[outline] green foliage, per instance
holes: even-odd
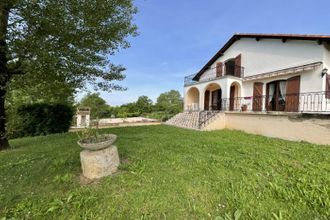
[[[84,130],[79,131],[76,133],[79,138],[79,141],[87,140],[89,139],[93,139],[97,140],[98,139],[100,135],[98,131],[98,129],[88,128],[86,129],[82,129]]]
[[[151,99],[146,96],[140,96],[136,102],[136,108],[139,113],[140,111],[140,114],[145,113],[150,113],[152,110],[152,106],[153,104]]]
[[[106,102],[105,100],[100,97],[100,93],[88,93],[87,95],[83,97],[79,104],[80,107],[90,107],[91,109],[91,118],[93,119],[97,119],[111,117],[111,114],[110,107]]]
[[[34,81],[46,83],[58,83],[64,85],[69,85],[69,88],[80,88],[85,86],[86,81],[103,90],[123,89],[111,81],[124,79],[123,71],[126,70],[121,66],[116,66],[110,62],[109,55],[113,55],[121,48],[128,48],[129,44],[126,38],[130,36],[136,36],[136,27],[132,22],[133,16],[137,11],[131,0],[98,1],[96,5],[94,1],[88,0],[83,2],[74,0],[64,1],[47,1],[37,0],[33,1],[23,0],[11,1],[13,0],[5,0],[0,6],[5,7],[10,10],[9,19],[9,24],[7,28],[8,64],[8,68],[11,73],[18,72],[22,72],[25,74],[24,78],[30,81]]]
[[[160,95],[157,99],[156,108],[159,111],[163,111],[167,113],[167,114],[174,115],[182,111],[183,107],[183,101],[181,96],[179,92],[175,90],[172,90],[161,94]]]
[[[73,133],[51,135],[44,137],[31,137],[12,140],[11,145],[15,150],[0,152],[0,202],[0,217],[11,219],[132,219],[244,219],[327,219],[330,214],[330,195],[329,186],[330,152],[328,146],[322,146],[306,143],[288,141],[227,130],[207,132],[188,130],[161,125],[153,126],[125,127],[98,130],[102,133],[115,133],[118,137],[117,145],[120,155],[123,172],[104,178],[96,185],[81,186],[79,179],[81,172],[79,153],[81,149],[77,144],[78,136]]]
[[[136,102],[125,104],[118,107],[112,107],[110,111],[113,116],[122,118],[129,117],[143,116],[145,117],[157,119],[165,121],[172,117],[176,114],[182,111],[183,107],[183,104],[181,96],[179,92],[172,89],[171,91],[160,94],[155,105],[153,105],[152,100],[146,96],[140,96]]]
[[[18,137],[29,136],[46,135],[56,133],[60,133],[67,132],[70,127],[72,119],[74,113],[72,108],[66,105],[58,104],[53,105],[44,103],[39,103],[41,104],[24,105],[18,108],[16,114],[14,114],[16,118],[11,120],[15,121],[9,125],[9,137],[13,138]]]
[[[157,119],[164,122],[165,121],[166,121],[175,115],[176,114],[169,114],[168,112],[162,111],[156,111],[158,112],[154,112],[146,114],[142,114],[143,117],[145,117],[153,119]]]
[[[125,89],[114,82],[125,79],[124,66],[112,64],[109,57],[114,55],[119,50],[130,46],[127,38],[137,35],[137,28],[133,21],[133,17],[137,10],[133,4],[133,0],[112,0],[96,1],[92,0],[78,1],[74,0],[60,1],[28,0],[1,0],[0,5],[0,97],[0,150],[8,148],[7,133],[5,122],[6,118],[4,106],[6,93],[10,91],[20,90],[24,95],[24,90],[32,86],[30,99],[34,99],[33,93],[38,97],[49,102],[49,94],[69,94],[72,96],[74,90],[78,88],[86,88],[88,84],[105,91]],[[13,101],[7,98],[7,102]]]

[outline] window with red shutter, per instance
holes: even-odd
[[[216,77],[221,77],[223,72],[223,63],[222,62],[218,62],[216,65]]]
[[[237,77],[241,77],[242,73],[241,72],[241,54],[239,54],[235,59],[235,71],[234,75]]]

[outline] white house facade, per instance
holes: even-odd
[[[285,35],[263,34],[235,34],[210,60],[198,73],[185,77],[184,94],[184,111],[216,111],[291,112],[330,112],[330,77],[327,71],[330,66],[330,36],[318,35]]]

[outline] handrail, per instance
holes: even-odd
[[[185,77],[184,78],[184,86],[194,85],[195,84],[201,82],[205,82],[213,80],[224,77],[225,76],[232,76],[240,78],[243,78],[244,76],[244,67],[235,65],[234,68],[227,71],[225,67],[226,66],[223,66],[222,73],[224,75],[220,76],[217,76],[216,69],[216,67],[209,68],[209,69],[205,71],[212,71],[209,73],[207,73],[197,81],[193,80],[193,79],[196,75],[197,74],[192,74]]]
[[[216,101],[221,103],[221,111],[273,111],[296,112],[330,112],[330,91],[321,91],[319,92],[315,92],[293,93],[280,95],[279,97],[270,96],[266,95],[258,96],[237,97],[231,98],[226,98]]]
[[[199,129],[200,129],[206,126],[211,120],[213,118],[220,112],[218,111],[200,111],[199,116],[199,121],[198,125]]]

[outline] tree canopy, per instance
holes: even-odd
[[[116,65],[109,60],[119,49],[129,47],[128,36],[136,36],[136,27],[132,21],[134,15],[137,11],[133,4],[132,0],[105,0],[101,1],[87,0],[81,1],[75,0],[59,1],[37,0],[0,0],[0,149],[8,148],[5,126],[5,101],[6,94],[13,81],[23,86],[26,80],[37,82],[41,84],[54,83],[58,82],[71,88],[80,88],[85,87],[87,82],[95,87],[107,91],[124,89],[112,81],[116,80],[123,80],[125,67]]]
[[[177,90],[170,90],[170,91],[160,94],[158,98],[157,97],[156,108],[160,111],[165,111],[169,113],[170,114],[175,114],[180,112],[181,111],[182,111],[183,106],[183,102],[182,98],[180,94]]]

